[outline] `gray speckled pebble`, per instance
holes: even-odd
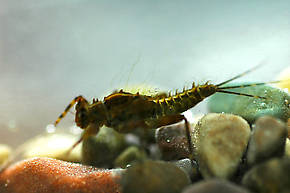
[[[124,172],[121,178],[121,182],[123,193],[179,193],[186,186],[190,184],[190,180],[183,170],[171,163],[156,161],[147,160],[143,162],[135,163]]]
[[[197,163],[194,160],[193,163],[190,159],[186,158],[187,159],[183,159],[173,162],[171,163],[173,163],[178,167],[183,170],[187,175],[188,173],[188,175],[192,181],[196,181],[200,179],[201,178]]]
[[[266,162],[259,164],[255,166],[245,174],[242,181],[243,185],[247,187],[254,192],[259,193],[289,193],[290,191],[290,159],[289,157],[285,157],[283,158],[275,158]]]
[[[217,179],[210,179],[212,180],[207,180],[203,181],[193,184],[190,186],[186,187],[182,193],[250,193],[250,191],[242,187],[232,183],[228,181]]]
[[[287,134],[286,124],[278,119],[269,116],[260,117],[255,123],[255,125],[253,128],[253,133],[250,140],[247,155],[247,163],[251,165],[261,162],[273,157],[280,157],[284,155],[286,138]]]
[[[111,128],[106,127],[102,127],[99,133],[95,136],[91,136],[87,139],[83,140],[82,153],[82,162],[85,164],[94,166],[99,167],[103,167],[107,168],[113,166],[113,163],[116,158],[126,147],[125,139],[124,138],[123,134],[121,134],[115,131]]]
[[[263,86],[257,86],[234,89],[229,90],[231,91],[238,92],[259,96],[268,98],[266,99],[258,99],[251,97],[233,95],[231,94],[217,93],[210,97],[208,104],[209,111],[212,112],[220,113],[220,112],[236,114],[241,116],[247,120],[252,123],[259,117],[265,115],[270,115],[285,121],[290,117],[290,110],[289,103],[290,99],[290,95],[280,89],[265,85]],[[240,85],[238,84],[227,84],[230,85]]]
[[[211,113],[203,117],[197,124],[194,131],[193,140],[195,148],[196,158],[198,162],[202,176],[207,179],[208,178],[218,177],[221,178],[230,178],[236,171],[238,167],[242,157],[246,149],[250,135],[250,127],[246,121],[242,118],[238,116],[230,114],[221,114]]]

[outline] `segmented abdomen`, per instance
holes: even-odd
[[[177,93],[175,95],[162,98],[156,98],[152,101],[160,106],[160,108],[158,112],[159,116],[169,115],[174,114],[179,114],[193,107],[203,100],[207,97],[215,93],[216,91],[216,86],[211,84],[204,84],[206,85],[194,86],[190,89],[184,90],[183,92]]]

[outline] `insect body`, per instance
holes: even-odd
[[[76,104],[76,110],[75,121],[78,126],[85,130],[80,140],[75,143],[72,149],[84,139],[92,135],[97,134],[100,128],[104,125],[112,128],[121,133],[128,133],[138,128],[151,129],[156,129],[160,127],[176,123],[184,120],[187,138],[189,145],[190,154],[192,155],[191,139],[189,129],[189,125],[185,117],[181,113],[193,107],[201,101],[217,92],[220,92],[245,96],[259,98],[263,99],[265,97],[256,96],[224,90],[227,89],[245,87],[254,85],[224,86],[223,85],[244,75],[253,70],[252,69],[221,83],[216,85],[207,83],[203,85],[196,86],[193,84],[191,88],[175,94],[176,95],[163,95],[149,96],[125,92],[121,90],[105,97],[103,101],[95,100],[90,104],[84,97],[79,96],[72,100],[65,110],[56,121],[55,126],[62,119],[73,105]],[[260,83],[255,85],[261,85],[266,83]]]

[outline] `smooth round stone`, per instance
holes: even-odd
[[[88,138],[83,140],[82,153],[82,163],[98,167],[110,168],[113,167],[113,163],[114,161],[123,150],[127,147],[126,144],[125,140],[124,135],[119,133],[113,129],[111,128],[106,127],[102,127],[99,132],[96,136],[91,136]]]
[[[266,97],[266,99],[262,99],[250,97],[234,95],[233,94],[217,93],[210,97],[208,104],[209,111],[217,113],[230,113],[235,114],[241,116],[252,124],[258,117],[269,115],[278,118],[285,121],[290,117],[290,110],[289,105],[290,97],[288,93],[283,91],[280,89],[265,85],[261,86],[256,86],[241,88],[231,89],[227,89],[230,91],[243,93],[257,96]],[[239,84],[227,84],[227,86],[245,84],[244,82]]]
[[[157,143],[162,155],[162,159],[165,160],[176,160],[189,157],[188,142],[185,132],[185,126],[184,122],[180,122],[182,123],[179,123],[163,127],[160,128],[156,130],[156,143]]]
[[[11,154],[12,150],[11,149],[8,145],[2,144],[0,144],[0,166],[6,162]]]
[[[247,155],[247,163],[250,165],[261,162],[273,157],[280,157],[284,155],[286,138],[287,134],[286,124],[280,120],[269,116],[265,116],[259,118],[255,123],[253,129],[253,133],[250,139]]]
[[[243,176],[242,184],[254,192],[259,193],[289,193],[290,191],[290,185],[289,181],[290,177],[290,159],[289,157],[285,157],[283,158],[275,158],[262,163],[255,166],[245,174],[244,178]]]
[[[114,162],[114,166],[117,167],[126,168],[127,166],[128,165],[134,163],[132,162],[141,161],[147,159],[147,156],[145,152],[141,150],[137,147],[135,146],[131,146],[126,149],[118,156]]]
[[[210,113],[202,118],[198,123],[195,128],[193,138],[197,162],[198,162],[202,176],[207,179],[208,178],[216,177],[223,178],[230,178],[236,171],[238,167],[242,157],[246,149],[250,135],[250,127],[248,123],[242,118],[238,116],[230,114],[222,114]]]
[[[196,183],[189,186],[185,188],[182,192],[183,193],[226,193],[250,193],[249,190],[225,180],[217,179],[209,179],[211,180],[207,180]]]
[[[186,186],[190,184],[190,180],[183,170],[171,163],[156,161],[147,160],[143,162],[135,163],[124,172],[121,178],[121,182],[123,193],[179,193]]]
[[[79,138],[80,136],[64,133],[49,133],[51,134],[46,134],[37,136],[31,139],[24,144],[19,147],[23,149],[22,157],[25,159],[36,157],[46,157],[53,158],[66,161],[76,162],[80,162],[81,160],[81,145],[76,146],[68,155],[68,152],[73,145]]]

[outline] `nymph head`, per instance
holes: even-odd
[[[81,128],[84,129],[88,126],[89,122],[89,105],[86,99],[82,98],[77,102],[75,109],[76,107],[76,112],[75,119],[76,125]]]

